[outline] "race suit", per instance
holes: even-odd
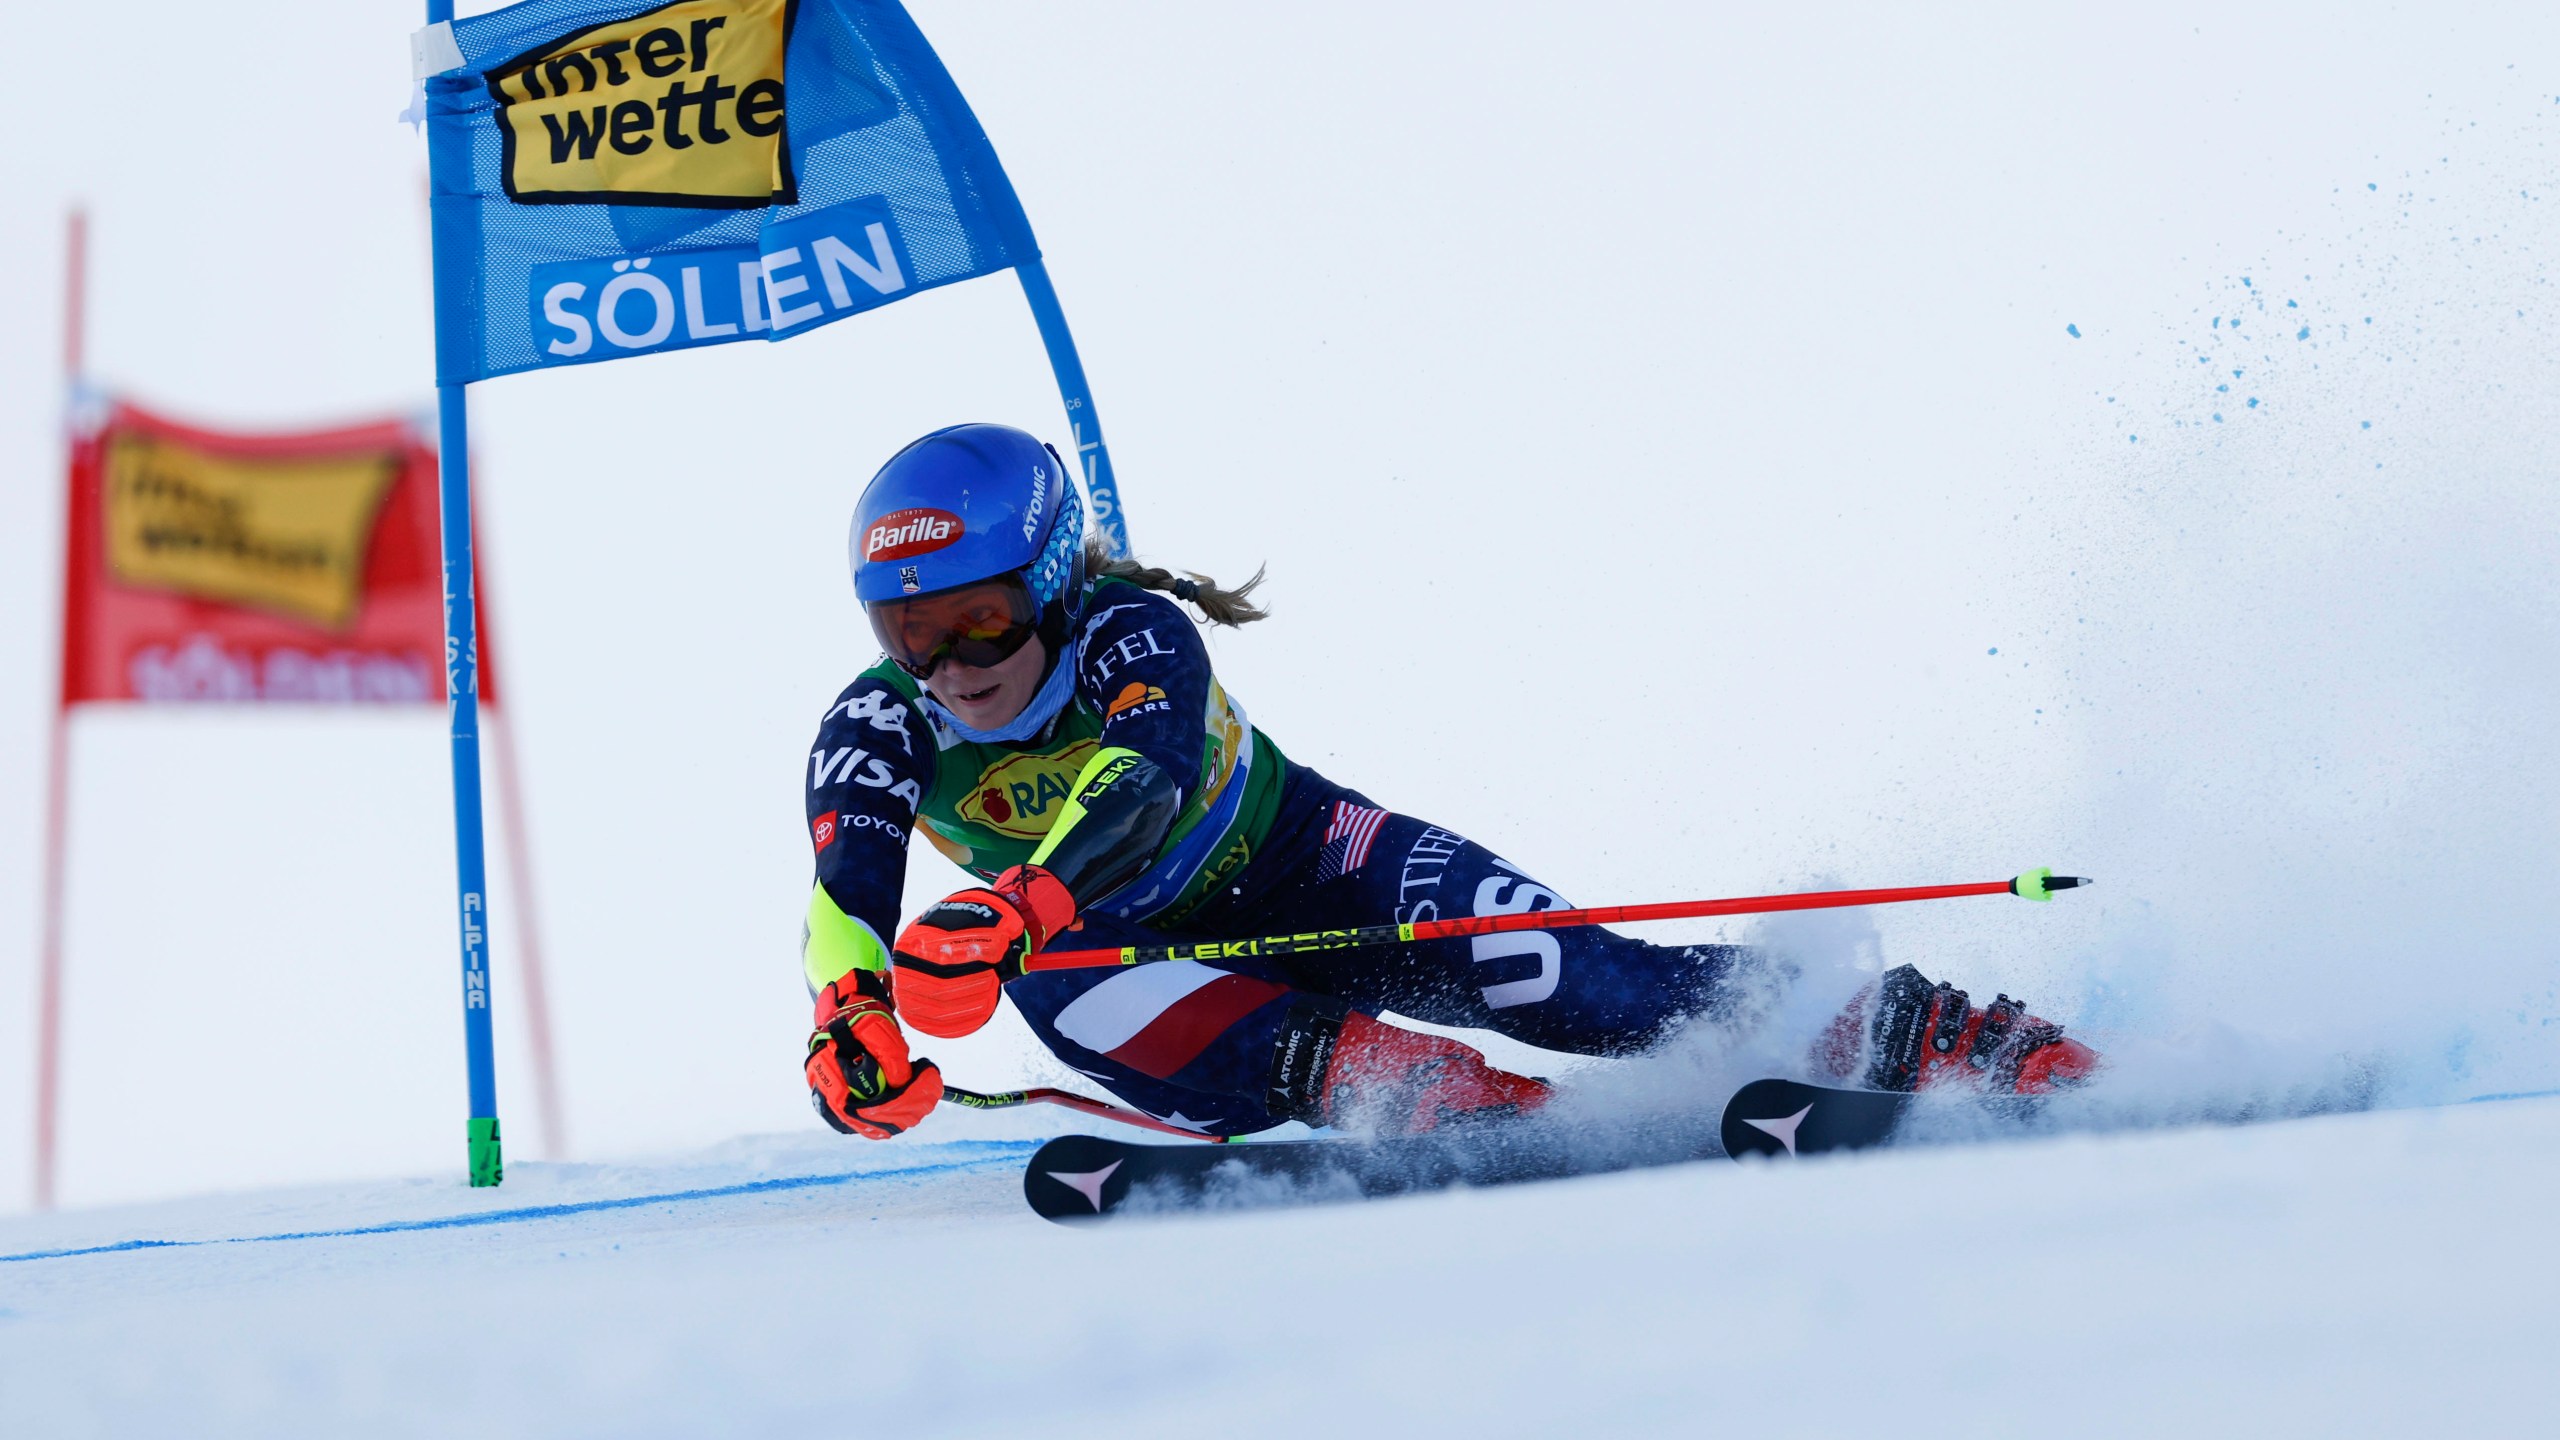
[[[1078,897],[1082,918],[1049,948],[1087,950],[1563,908],[1560,895],[1469,839],[1382,807],[1287,759],[1219,685],[1193,622],[1167,598],[1121,580],[1093,584],[1063,663],[1076,666],[1074,698],[1036,738],[1018,743],[971,743],[942,721],[906,674],[884,660],[854,680],[826,714],[809,759],[808,810],[817,871],[802,954],[812,992],[856,969],[883,970],[897,925],[911,829],[983,881],[1029,859],[1065,810],[1077,775],[1106,746],[1132,750],[1176,779],[1182,803],[1143,872],[1104,895]],[[1581,926],[1219,963],[1185,961],[1025,974],[1003,987],[1033,1031],[1060,1058],[1145,1112],[1206,1134],[1249,1134],[1290,1117],[1275,1088],[1275,1047],[1294,1004],[1310,1001],[1488,1030],[1546,1049],[1609,1056],[1644,1050],[1685,1017],[1713,1008],[1744,953],[1728,946],[1663,947]]]

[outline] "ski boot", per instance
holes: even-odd
[[[2002,994],[1986,1007],[1973,1008],[1966,993],[1943,982],[1933,984],[1907,964],[1889,971],[1836,1018],[1816,1046],[1815,1064],[1835,1078],[1876,1090],[1906,1092],[1961,1086],[1995,1095],[2048,1093],[2083,1082],[2100,1064],[2096,1051],[2065,1036],[2059,1026],[2026,1013],[2023,1005]]]
[[[1397,1028],[1345,1007],[1302,1000],[1289,1014],[1275,1049],[1269,1104],[1274,1114],[1315,1124],[1387,1134],[1418,1134],[1524,1114],[1545,1104],[1552,1092],[1547,1082],[1497,1069],[1473,1048],[1440,1036]]]

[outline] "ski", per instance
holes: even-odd
[[[1124,1214],[1305,1205],[1368,1199],[1461,1186],[1491,1186],[1675,1164],[1724,1155],[1802,1156],[1888,1144],[1912,1097],[1902,1093],[1828,1088],[1780,1079],[1760,1079],[1740,1087],[1721,1112],[1720,1139],[1701,1134],[1695,1122],[1662,1122],[1621,1130],[1578,1129],[1530,1120],[1485,1125],[1443,1134],[1370,1141],[1336,1138],[1233,1144],[1159,1144],[1071,1134],[1045,1142],[1026,1165],[1022,1188],[1032,1211],[1053,1221],[1078,1222]]]
[[[1156,1144],[1074,1135],[1051,1139],[1034,1154],[1024,1174],[1024,1195],[1034,1212],[1054,1221],[1077,1222],[1121,1214],[1322,1204],[1465,1186],[1499,1185],[1691,1161],[1715,1155],[1715,1142],[1691,1125],[1624,1133],[1597,1133],[1523,1121],[1485,1125],[1447,1134],[1370,1141],[1330,1139],[1231,1144]]]
[[[1913,1097],[1910,1093],[1834,1088],[1766,1077],[1740,1087],[1724,1108],[1720,1129],[1724,1152],[1738,1162],[1748,1156],[1799,1157],[1833,1151],[1862,1149],[1889,1143]]]

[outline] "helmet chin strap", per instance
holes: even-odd
[[[1023,709],[1008,724],[988,731],[972,728],[926,691],[921,698],[938,720],[966,740],[975,743],[1018,742],[1036,737],[1064,707],[1074,691],[1072,658],[1062,652],[1065,647],[1054,647],[1048,676]]]

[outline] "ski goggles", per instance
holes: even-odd
[[[872,628],[887,657],[918,680],[928,679],[944,660],[954,658],[973,668],[989,668],[1015,655],[1038,631],[1039,608],[1020,575],[1009,575],[936,593],[877,602],[865,607]]]

